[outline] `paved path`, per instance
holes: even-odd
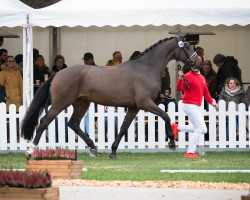
[[[124,187],[101,187],[79,186],[60,186],[60,200],[121,200],[180,200],[212,200],[210,199],[217,200],[241,200],[241,195],[248,195],[250,191],[244,190],[223,190],[201,189],[196,189],[160,188],[146,188]]]

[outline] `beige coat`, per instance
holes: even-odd
[[[7,99],[6,104],[7,108],[7,112],[9,112],[9,105],[11,104],[15,104],[17,108],[17,112],[19,112],[19,108],[22,104],[23,96],[23,83],[21,74],[19,70],[17,69],[8,69],[0,72],[0,84],[4,86],[6,91],[6,95]]]

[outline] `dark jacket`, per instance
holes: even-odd
[[[201,67],[200,73],[205,77],[208,89],[210,94],[212,98],[215,98],[216,97],[217,87],[217,75],[213,68],[212,68],[208,74],[205,74],[203,70],[202,69]]]
[[[51,75],[55,74],[59,71],[61,71],[59,70],[58,69],[55,64],[52,68],[52,70],[50,72]],[[61,70],[65,69],[66,67],[67,69],[67,65],[65,64],[63,64],[63,66]]]
[[[43,83],[45,81],[44,77],[45,73],[46,75],[47,73],[49,78],[50,76],[49,68],[48,67],[44,67],[42,71],[40,72],[37,67],[38,66],[34,66],[34,77],[33,81],[35,85],[36,81],[36,80],[40,80],[40,83]]]
[[[225,80],[230,77],[235,77],[242,85],[241,71],[239,67],[238,66],[238,61],[231,56],[227,56],[225,59],[223,64],[221,68],[220,67],[217,73],[218,92],[219,94],[221,90],[225,83]]]
[[[0,104],[2,102],[6,102],[6,94],[5,87],[1,85],[0,86]]]
[[[245,94],[244,101],[245,104],[247,109],[247,111],[250,105],[250,86],[249,86]]]

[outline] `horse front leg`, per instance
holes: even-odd
[[[144,103],[142,107],[143,110],[148,111],[154,114],[159,116],[165,121],[165,125],[166,133],[167,136],[170,140],[169,144],[168,142],[169,148],[169,149],[174,150],[176,149],[174,138],[174,134],[171,125],[170,121],[171,122],[170,118],[167,113],[158,107],[152,100],[147,100],[149,101],[144,101]]]
[[[140,109],[134,108],[128,108],[128,111],[125,117],[119,133],[111,147],[112,148],[112,152],[109,157],[110,157],[111,160],[115,160],[117,159],[116,152],[119,144],[123,136],[126,134],[129,127],[131,123],[137,114],[139,110]]]

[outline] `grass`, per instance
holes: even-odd
[[[160,170],[165,170],[169,169],[176,170],[197,170],[201,169],[214,170],[250,170],[250,152],[208,152],[200,159],[193,159],[183,158],[184,153],[175,152],[171,153],[117,153],[118,160],[114,161],[108,159],[108,153],[99,153],[97,158],[91,157],[86,153],[79,153],[79,160],[83,160],[83,167],[88,169],[88,171],[83,173],[83,179],[92,180],[120,180],[143,181],[149,180],[156,181],[179,181],[183,180],[188,181],[218,182],[245,183],[250,183],[250,173],[213,173],[209,174],[199,173],[161,173]],[[25,159],[24,154],[15,153],[10,153],[8,154],[0,154],[0,167],[2,168],[25,169]]]

